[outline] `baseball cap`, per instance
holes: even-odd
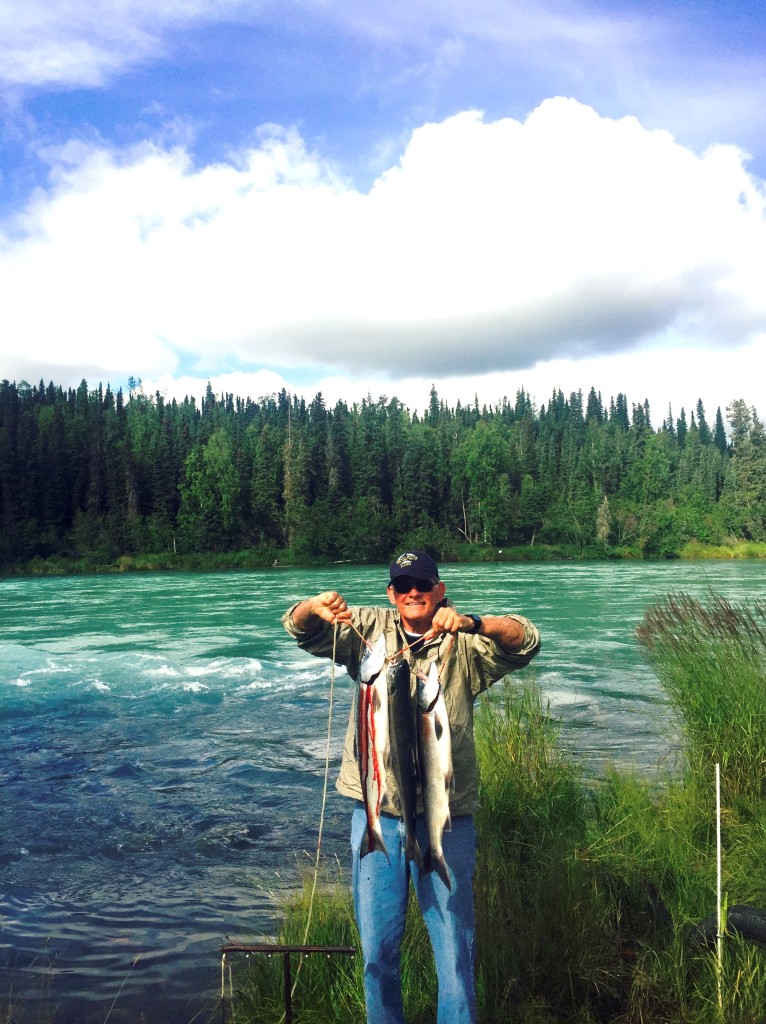
[[[390,566],[390,581],[400,576],[405,576],[425,580],[439,580],[439,573],[437,563],[425,551],[409,551],[401,554]]]

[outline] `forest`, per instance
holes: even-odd
[[[719,546],[766,542],[766,434],[755,409],[736,399],[709,418],[701,402],[653,426],[648,402],[630,405],[622,392],[605,404],[599,392],[555,393],[538,409],[524,390],[492,407],[474,402],[447,407],[432,386],[426,409],[414,413],[393,397],[327,407],[320,393],[309,403],[284,391],[254,400],[214,394],[209,384],[203,400],[167,401],[159,392],[148,396],[132,377],[126,394],[82,381],[78,388],[2,380],[0,387],[0,567],[5,571],[28,571],[65,560],[79,560],[80,566],[134,567],[132,559],[150,553],[160,556],[156,566],[169,568],[195,555],[248,552],[250,564],[384,561],[401,545],[427,547],[446,560],[471,552],[527,551],[528,556],[675,558],[689,545]]]

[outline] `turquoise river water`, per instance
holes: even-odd
[[[339,589],[352,604],[385,602],[386,567],[339,567],[317,570],[276,569],[245,573],[3,580],[0,586],[0,1008],[14,1002],[25,1020],[50,1020],[60,1024],[143,1019],[148,1024],[185,1024],[193,1018],[208,1020],[220,994],[220,945],[228,940],[264,940],[275,933],[279,917],[276,899],[311,861],[316,844],[326,752],[331,666],[298,652],[280,626],[280,614],[291,602],[325,588]],[[539,625],[544,647],[531,670],[562,726],[561,743],[594,774],[614,761],[650,771],[672,771],[676,763],[675,733],[658,682],[645,663],[632,634],[647,605],[676,589],[703,596],[710,587],[739,602],[764,595],[764,564],[755,562],[445,566],[448,593],[461,611],[523,611]],[[347,862],[349,807],[330,787],[322,850]],[[351,681],[337,673],[330,757],[334,780],[351,696]]]

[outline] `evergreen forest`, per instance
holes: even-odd
[[[523,390],[495,406],[445,405],[432,386],[427,408],[418,413],[387,397],[327,408],[320,393],[310,402],[283,392],[255,400],[207,392],[201,402],[145,395],[140,381],[131,380],[127,394],[82,381],[77,389],[3,381],[0,387],[0,564],[4,571],[39,570],[57,560],[79,560],[81,567],[134,567],[134,559],[152,553],[167,568],[204,554],[248,553],[246,564],[385,561],[401,545],[428,547],[444,559],[481,555],[529,557],[677,557],[689,545],[719,546],[766,542],[766,435],[755,409],[736,399],[709,419],[702,404],[653,426],[648,403],[630,405],[622,393],[605,403],[593,388],[589,394],[556,392],[538,409]]]

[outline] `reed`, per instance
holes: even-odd
[[[762,771],[766,760],[766,602],[757,602],[751,607],[736,607],[720,595],[711,593],[705,603],[683,593],[674,593],[647,609],[636,633],[682,724],[689,781],[707,779],[715,763],[721,764],[727,800],[761,800],[766,794],[766,774]]]

